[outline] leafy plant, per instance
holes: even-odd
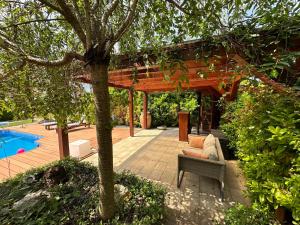
[[[128,189],[128,194],[123,198],[119,199],[117,203],[118,209],[114,217],[107,221],[101,221],[99,213],[97,209],[99,195],[98,188],[98,179],[97,168],[86,163],[83,163],[73,159],[67,159],[58,161],[44,167],[31,170],[12,179],[0,184],[0,223],[3,224],[116,224],[160,224],[164,218],[164,206],[165,190],[160,186],[146,180],[137,177],[127,172],[119,174],[115,174],[115,183],[122,185]],[[64,181],[51,186],[46,183],[46,174],[50,169],[56,167],[62,167],[66,172]],[[39,193],[41,190],[44,194],[38,197],[34,198],[19,206],[16,206],[16,202],[20,201],[25,196],[31,193]]]
[[[223,224],[228,225],[266,225],[273,224],[273,225],[277,224],[279,225],[279,223],[275,221],[269,213],[263,210],[255,208],[245,206],[241,204],[237,204],[230,208],[226,211],[224,220]]]
[[[231,141],[231,145],[237,148],[237,156],[241,161],[241,165],[247,180],[247,193],[253,202],[254,207],[264,208],[270,210],[274,210],[279,206],[283,206],[292,211],[294,221],[299,222],[300,203],[299,200],[299,191],[300,167],[300,105],[298,99],[291,93],[275,93],[271,90],[262,86],[248,86],[240,96],[236,102],[232,103],[227,106],[228,111],[223,117],[223,121],[222,128]]]

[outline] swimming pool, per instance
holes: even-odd
[[[0,159],[3,158],[17,154],[17,151],[22,148],[26,151],[29,151],[38,147],[39,145],[36,141],[41,138],[43,137],[41,136],[25,133],[15,131],[7,130],[0,130]]]

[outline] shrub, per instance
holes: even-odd
[[[279,224],[271,217],[269,213],[262,210],[250,207],[247,207],[241,204],[237,204],[232,207],[228,209],[225,213],[224,223],[222,224],[229,225],[260,225]]]
[[[12,103],[5,100],[0,100],[0,121],[6,121],[13,120],[14,116],[12,109]]]
[[[98,210],[97,210],[99,199],[97,168],[88,164],[79,162],[71,159],[59,161],[45,167],[33,170],[0,184],[0,224],[160,224],[164,217],[164,201],[165,191],[159,186],[128,173],[115,174],[115,183],[125,186],[129,191],[130,195],[128,195],[117,202],[118,210],[112,220],[104,222],[100,220]],[[64,179],[59,183],[54,183],[50,186],[47,178],[48,169],[62,167],[65,172]],[[18,206],[16,206],[16,202],[20,201],[25,196],[30,193],[39,193],[39,191],[43,191],[39,197]]]
[[[163,93],[165,94],[152,94],[150,97],[149,111],[150,111],[152,118],[152,126],[155,127],[163,125],[170,126],[176,126],[178,122],[177,121],[177,111],[179,108],[175,96],[167,93]]]
[[[196,94],[191,92],[185,92],[180,94],[178,93],[150,94],[150,99],[149,110],[152,117],[152,126],[155,127],[162,125],[171,126],[178,126],[178,116],[177,114],[179,110],[189,111],[191,114],[192,124],[194,124],[197,118],[197,113],[193,114],[193,113],[198,106]]]
[[[265,87],[250,87],[239,97],[238,101],[227,106],[228,111],[223,117],[222,128],[231,141],[231,145],[237,147],[237,156],[241,161],[241,165],[247,180],[247,192],[252,201],[254,206],[261,207],[272,210],[279,206],[283,206],[292,211],[294,221],[300,222],[300,196],[299,192],[300,174],[300,103],[296,97],[289,93],[275,93],[271,90]]]
[[[178,93],[169,93],[149,94],[149,99],[148,110],[150,111],[152,119],[152,127],[156,127],[162,125],[171,126],[177,126],[178,124],[177,114],[178,110],[183,110],[191,112],[191,120],[192,124],[195,124],[198,117],[197,113],[195,110],[198,106],[196,93],[190,92],[184,92],[180,94]],[[111,101],[111,110],[115,124],[119,125],[123,125],[128,124],[129,119],[128,96],[128,91],[112,88],[109,89]],[[139,92],[135,92],[134,99],[134,122],[136,126],[141,126],[139,119],[143,109],[143,93]]]

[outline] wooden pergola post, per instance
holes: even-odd
[[[200,133],[201,119],[201,99],[202,93],[198,91],[197,94],[197,102],[199,106],[198,107],[198,117],[196,131],[197,129],[197,135],[201,134]]]
[[[69,150],[69,145],[68,132],[66,128],[62,128],[58,127],[56,130],[58,136],[59,150],[60,159],[64,159],[64,158],[69,156],[70,155]]]
[[[129,120],[130,132],[130,136],[133,137],[134,135],[134,115],[133,117],[134,111],[133,94],[133,90],[129,89]]]
[[[147,120],[148,104],[148,95],[145,91],[144,93],[143,100],[143,128],[146,129],[148,128],[147,124]]]
[[[218,96],[214,95],[212,95],[212,125],[212,129],[217,129],[219,125],[220,117],[220,112],[217,105],[219,99]]]

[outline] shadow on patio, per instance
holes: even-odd
[[[116,171],[128,170],[142,177],[162,183],[168,190],[166,201],[167,209],[167,219],[166,224],[214,224],[214,222],[221,221],[223,217],[223,211],[234,202],[239,202],[247,204],[247,200],[243,197],[242,192],[244,189],[244,181],[239,169],[236,161],[226,161],[225,188],[225,201],[221,202],[219,198],[220,196],[219,185],[217,181],[209,178],[202,177],[186,172],[179,190],[176,186],[177,160],[177,156],[188,143],[178,141],[178,129],[174,128],[158,133],[156,137],[148,141],[145,145],[138,149],[124,161],[115,166]],[[147,136],[147,130],[144,130],[142,135]],[[126,148],[122,149],[126,152]]]

